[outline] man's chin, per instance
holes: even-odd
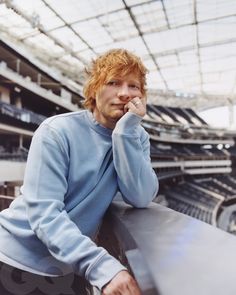
[[[112,115],[114,116],[111,116],[115,119],[119,120],[125,113],[125,111],[123,110],[116,110]]]

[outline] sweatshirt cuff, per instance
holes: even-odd
[[[113,131],[113,133],[115,133],[133,135],[133,133],[138,126],[140,126],[141,120],[142,122],[143,117],[140,116],[131,112],[127,112],[116,124],[116,126]]]
[[[108,254],[104,254],[98,261],[86,274],[85,277],[91,284],[92,285],[98,287],[100,290],[115,277],[116,274],[123,270],[127,270],[120,262],[110,255]]]

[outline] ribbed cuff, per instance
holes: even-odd
[[[92,268],[87,271],[85,275],[86,279],[94,286],[98,287],[101,290],[107,283],[111,281],[116,274],[123,270],[127,270],[120,262],[110,255],[109,254],[105,254],[98,260],[96,264],[92,266]]]
[[[133,135],[133,133],[138,126],[140,126],[140,122],[141,122],[143,118],[142,117],[131,112],[127,112],[117,123],[115,128],[113,131],[113,133]]]

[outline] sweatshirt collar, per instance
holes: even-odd
[[[111,136],[113,131],[114,130],[103,126],[95,120],[94,116],[93,116],[92,112],[91,112],[88,110],[86,110],[86,114],[91,127],[97,132],[104,135],[109,136]]]

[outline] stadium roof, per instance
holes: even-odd
[[[148,78],[149,102],[165,105],[193,107],[198,110],[214,106],[231,104],[236,103],[236,0],[230,0],[117,0],[0,0],[0,39],[10,42],[32,54],[39,60],[50,67],[59,69],[64,75],[69,77],[80,92],[84,78],[84,66],[94,57],[108,49],[120,47],[126,48],[140,55],[149,70]]]

